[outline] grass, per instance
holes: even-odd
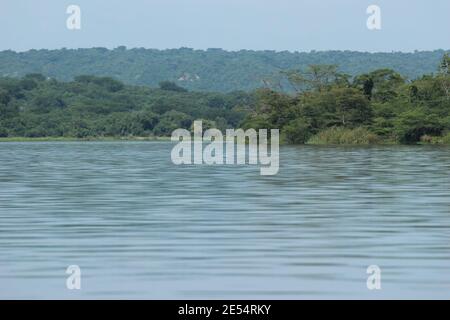
[[[384,140],[375,134],[362,127],[350,129],[339,127],[333,127],[322,131],[310,138],[307,142],[307,144],[314,145],[362,145],[385,144],[399,144],[396,141]],[[143,137],[133,136],[101,136],[97,137],[86,137],[82,138],[72,137],[0,137],[0,142],[30,142],[83,141],[170,141],[171,137],[159,136],[147,136]],[[437,137],[423,136],[418,144],[437,144],[450,145],[450,131],[446,135]]]
[[[320,132],[308,140],[307,144],[322,145],[366,145],[377,144],[381,143],[381,139],[375,134],[362,127],[351,129],[340,127],[333,127]]]
[[[450,145],[450,132],[448,132],[444,137],[443,135],[441,142],[443,143],[441,144],[446,144]]]
[[[420,140],[419,144],[424,144],[422,145],[430,144],[449,145],[450,145],[450,131],[442,136],[433,136],[425,135],[420,138]]]

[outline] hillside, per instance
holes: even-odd
[[[75,76],[87,74],[113,77],[127,84],[156,86],[160,81],[169,80],[190,90],[227,92],[235,90],[251,90],[263,86],[263,79],[272,78],[281,70],[292,69],[302,69],[311,64],[335,64],[341,66],[339,71],[353,75],[362,74],[382,68],[393,68],[406,78],[413,79],[422,75],[436,72],[436,67],[444,54],[443,50],[409,53],[369,53],[345,51],[303,52],[286,52],[241,50],[236,52],[225,51],[220,49],[196,50],[186,48],[162,50],[137,48],[133,49],[119,47],[113,50],[102,48],[46,50],[31,50],[26,52],[0,51],[0,77],[21,77],[30,73],[37,73],[63,81],[71,81]]]

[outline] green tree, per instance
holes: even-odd
[[[417,108],[401,113],[395,121],[395,129],[400,141],[404,143],[413,143],[418,142],[423,135],[439,135],[442,133],[443,129],[439,119],[436,115],[432,115],[428,114],[425,110],[421,108]]]
[[[184,88],[179,86],[175,83],[170,81],[163,81],[159,83],[159,86],[161,90],[171,91],[180,92],[187,92],[187,89]]]
[[[327,88],[334,84],[339,83],[341,84],[346,82],[349,78],[347,76],[338,72],[336,65],[309,65],[305,71],[295,70],[283,71],[282,74],[286,76],[287,79],[293,88],[298,92],[306,90],[311,90],[322,91]]]
[[[337,114],[340,120],[342,126],[347,126],[354,127],[363,124],[369,124],[372,116],[372,111],[367,97],[362,94],[359,90],[352,88],[337,88],[332,90],[331,94],[335,96]]]
[[[285,126],[283,127],[282,132],[282,136],[287,143],[292,144],[305,144],[312,135],[312,130],[311,126],[306,119],[302,118],[298,118],[291,121]]]
[[[445,93],[446,99],[450,99],[450,55],[446,53],[442,59],[439,70],[439,81],[443,90]]]

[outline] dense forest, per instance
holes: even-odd
[[[0,77],[0,137],[104,137],[169,136],[175,128],[190,128],[194,119],[204,119],[205,127],[215,127],[221,130],[228,128],[280,128],[283,142],[295,144],[310,143],[321,144],[422,143],[450,143],[450,55],[444,54],[436,65],[434,73],[409,80],[394,70],[383,68],[354,76],[344,73],[335,65],[311,65],[305,68],[284,70],[276,74],[277,84],[273,83],[251,92],[237,91],[226,93],[191,92],[172,81],[161,81],[158,88],[143,86],[127,85],[111,77],[80,75],[68,82],[56,80],[40,74],[29,74],[20,78],[12,77]]]
[[[243,127],[262,128],[280,128],[284,142],[296,144],[308,143],[325,144],[418,143],[443,143],[450,144],[450,56],[445,53],[435,74],[423,76],[413,81],[408,81],[398,73],[390,69],[381,69],[354,77],[339,72],[335,65],[311,65],[305,71],[294,70],[283,72],[284,76],[297,93],[292,95],[268,89],[257,90],[255,106],[243,122]]]
[[[252,104],[252,95],[244,92],[220,93],[211,93],[189,92],[172,82],[162,81],[158,88],[127,86],[120,82],[109,77],[77,76],[72,82],[60,82],[47,78],[40,74],[30,74],[20,79],[10,78],[0,78],[0,137],[75,137],[80,138],[106,136],[170,136],[171,132],[177,128],[189,128],[194,119],[205,119],[210,125],[221,129],[238,126],[246,114],[245,108]]]
[[[445,52],[441,50],[409,53],[394,52],[390,53],[370,53],[346,51],[300,52],[287,52],[242,50],[234,52],[219,49],[195,50],[187,48],[162,50],[138,48],[130,49],[119,47],[112,50],[104,48],[48,50],[31,50],[26,52],[0,51],[0,76],[19,78],[31,73],[37,73],[61,81],[71,81],[76,76],[90,74],[106,77],[112,77],[130,85],[157,86],[159,82],[169,80],[192,91],[207,91],[228,92],[238,90],[251,91],[265,85],[271,85],[278,82],[278,75],[280,71],[294,69],[304,69],[309,65],[326,64],[339,66],[339,71],[354,76],[384,68],[394,69],[407,79],[414,79],[436,71],[436,66]]]

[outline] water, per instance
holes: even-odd
[[[281,147],[281,170],[277,176],[259,176],[259,166],[174,166],[170,160],[171,143],[165,142],[51,142],[47,143],[0,143],[0,298],[121,298],[234,299],[375,298],[450,298],[450,148],[397,146],[364,148],[302,147]],[[382,290],[369,291],[366,286],[366,267],[374,264],[381,268]],[[77,264],[82,271],[81,290],[66,290],[66,267]]]

